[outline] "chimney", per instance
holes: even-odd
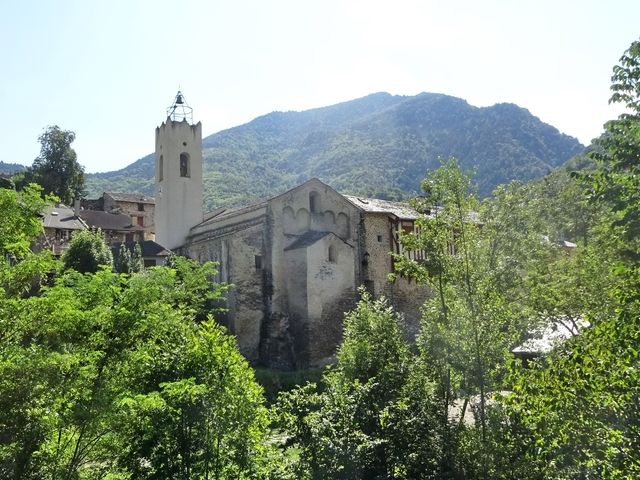
[[[80,198],[76,198],[74,201],[74,215],[77,217],[79,217],[81,201]]]

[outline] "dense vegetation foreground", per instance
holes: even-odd
[[[39,213],[50,199],[34,184],[0,191],[0,479],[546,479],[640,479],[640,42],[634,42],[614,70],[612,101],[624,103],[630,112],[606,124],[606,132],[591,149],[595,168],[574,175],[561,170],[533,184],[514,183],[497,188],[489,199],[479,203],[455,159],[446,161],[422,183],[423,194],[414,206],[424,213],[415,232],[401,235],[405,249],[427,251],[427,261],[416,263],[402,256],[395,257],[396,273],[430,286],[434,296],[423,307],[421,330],[415,341],[406,341],[400,316],[382,299],[371,299],[363,290],[357,308],[344,316],[344,339],[335,364],[324,372],[320,381],[285,391],[269,406],[251,368],[239,353],[234,340],[214,319],[228,286],[211,283],[216,266],[174,257],[168,266],[141,270],[132,259],[114,266],[97,233],[80,234],[62,261],[29,249],[42,227]],[[510,350],[551,320],[589,327],[525,365],[512,357]]]

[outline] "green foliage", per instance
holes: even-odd
[[[577,176],[589,191],[593,203],[606,213],[600,217],[600,225],[591,232],[594,242],[571,262],[561,262],[562,276],[552,267],[546,283],[552,287],[542,297],[557,309],[582,310],[593,326],[526,370],[517,368],[512,374],[513,392],[509,399],[509,421],[522,429],[522,461],[532,469],[531,478],[588,479],[631,479],[640,476],[640,371],[638,363],[638,345],[640,341],[640,304],[638,294],[640,259],[638,242],[640,199],[638,195],[638,168],[640,157],[640,119],[639,115],[640,42],[634,42],[614,70],[611,102],[624,102],[631,112],[605,124],[605,133],[596,143],[591,155],[596,162],[596,170]],[[577,284],[568,290],[562,287],[569,276]],[[568,292],[575,298],[566,299]]]
[[[605,132],[595,143],[596,147],[591,154],[598,167],[595,173],[584,177],[591,187],[592,199],[606,205],[615,217],[611,225],[627,244],[624,252],[636,260],[640,259],[640,214],[636,206],[640,204],[640,100],[640,88],[638,78],[640,74],[640,40],[633,43],[620,59],[620,64],[614,68],[611,103],[623,103],[629,112],[605,124]]]
[[[140,244],[136,242],[132,251],[123,243],[121,244],[117,254],[114,258],[113,261],[114,270],[119,273],[123,273],[128,274],[138,272],[142,270],[144,266]]]
[[[141,385],[147,385],[150,374],[165,379],[151,392],[126,399],[125,404],[133,421],[128,432],[128,445],[124,460],[136,476],[156,478],[206,478],[248,478],[257,465],[256,455],[264,438],[267,422],[266,410],[263,406],[262,390],[254,381],[253,373],[239,353],[233,339],[211,320],[200,324],[186,343],[174,345],[172,356],[166,360],[154,358],[152,371],[142,372]]]
[[[289,443],[300,450],[299,478],[398,478],[437,478],[436,459],[439,455],[440,442],[435,417],[434,384],[416,363],[401,335],[398,316],[383,299],[373,300],[361,289],[362,298],[355,310],[345,316],[344,341],[338,352],[336,367],[323,375],[323,390],[319,393],[314,383],[282,394],[278,404],[280,425],[290,436]]]
[[[99,229],[97,230],[84,230],[74,234],[63,257],[63,262],[66,269],[73,269],[81,273],[96,273],[101,265],[111,267],[113,263],[113,259],[111,251],[105,242],[103,232]]]
[[[521,341],[528,330],[551,317],[563,315],[576,320],[590,307],[607,305],[598,294],[610,279],[603,273],[606,263],[598,246],[576,255],[570,255],[555,242],[579,235],[586,240],[596,214],[579,200],[583,191],[566,174],[561,177],[554,176],[529,185],[514,183],[497,188],[492,198],[480,203],[473,194],[469,175],[463,173],[455,160],[447,160],[421,184],[425,194],[415,202],[415,207],[426,214],[417,220],[415,232],[400,235],[404,251],[425,251],[426,260],[416,261],[403,254],[395,255],[395,264],[398,274],[405,275],[429,286],[434,294],[423,306],[422,328],[418,342],[422,361],[434,371],[441,405],[439,414],[444,436],[446,454],[441,459],[441,471],[444,476],[479,478],[512,478],[504,472],[505,458],[500,455],[509,449],[522,450],[517,443],[502,445],[500,438],[515,438],[494,409],[496,392],[511,388],[507,375],[510,350]],[[462,419],[466,410],[473,410],[476,422],[471,425]],[[457,411],[458,420],[452,421],[452,411]]]
[[[0,299],[3,295],[12,296],[26,296],[36,294],[42,286],[46,284],[59,267],[58,262],[54,260],[49,252],[44,252],[37,254],[31,252],[30,247],[43,231],[41,213],[44,207],[53,201],[49,196],[43,199],[41,195],[41,189],[38,185],[29,184],[20,192],[10,189],[0,189],[0,210],[2,214],[0,218]]]
[[[41,198],[42,189],[38,185],[29,184],[20,192],[10,189],[0,188],[0,210],[2,214],[0,218],[0,258],[10,257],[16,259],[23,257],[30,252],[30,246],[43,231],[41,214],[45,206],[51,203],[53,199],[49,197]]]
[[[276,112],[257,118],[249,123],[205,138],[203,144],[205,206],[210,209],[242,203],[282,192],[311,177],[318,177],[339,191],[364,196],[396,200],[404,199],[419,192],[419,182],[427,169],[437,169],[439,156],[456,156],[465,169],[475,169],[481,195],[488,195],[495,186],[513,179],[526,180],[543,176],[584,149],[576,140],[560,133],[515,105],[503,104],[485,108],[472,107],[463,100],[443,95],[424,93],[410,98],[380,93],[333,106],[301,112]],[[110,190],[135,191],[153,195],[154,158],[150,154],[122,170],[88,176],[88,190],[93,197]]]
[[[0,478],[46,478],[65,479],[118,478],[247,478],[260,471],[267,418],[260,387],[254,382],[253,373],[224,329],[210,320],[195,323],[192,314],[200,308],[196,294],[188,292],[196,278],[202,279],[211,272],[211,265],[185,267],[186,261],[178,262],[183,271],[160,267],[125,276],[103,269],[94,274],[79,274],[71,269],[34,297],[0,295]],[[212,297],[219,297],[224,289],[207,283]]]
[[[131,255],[131,263],[130,272],[137,272],[141,271],[144,267],[144,262],[142,254],[142,249],[139,243],[137,241],[134,246],[133,251]]]
[[[131,273],[131,253],[124,243],[122,243],[119,249],[117,254],[113,259],[113,267],[115,272],[122,273]]]
[[[182,256],[171,256],[166,265],[173,270],[178,280],[173,296],[177,300],[176,306],[181,305],[188,309],[188,314],[196,320],[205,320],[211,314],[223,311],[224,296],[231,285],[217,285],[213,283],[217,273],[217,263],[211,262],[200,264]]]
[[[75,139],[75,133],[70,131],[62,130],[56,125],[45,128],[45,132],[37,138],[41,145],[40,155],[34,160],[33,165],[25,171],[23,182],[34,182],[42,186],[45,193],[51,193],[58,197],[65,204],[72,205],[74,200],[82,193],[84,186],[84,171],[82,166],[78,163],[76,153],[70,146]]]

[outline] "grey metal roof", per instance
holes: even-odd
[[[138,193],[114,192],[104,192],[104,194],[108,195],[117,201],[129,202],[136,203],[140,203],[155,204],[155,199]]]
[[[589,327],[590,323],[579,317],[575,320],[568,317],[556,317],[547,321],[547,323],[537,330],[530,332],[531,338],[525,340],[522,344],[511,350],[514,355],[524,357],[536,357],[548,353],[560,344],[572,337],[579,334],[583,329]]]
[[[86,228],[86,227],[82,220],[75,216],[73,209],[60,204],[59,205],[46,207],[43,212],[43,226],[46,228],[73,230],[81,230]]]
[[[367,212],[391,214],[401,219],[414,220],[420,217],[420,214],[414,209],[410,207],[407,203],[390,201],[378,199],[366,198],[349,195],[342,195],[353,204]]]

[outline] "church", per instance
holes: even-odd
[[[391,252],[402,253],[397,231],[413,231],[418,212],[402,203],[344,195],[317,179],[311,179],[284,193],[240,207],[219,209],[203,214],[202,123],[193,123],[192,111],[179,91],[173,104],[167,111],[167,119],[155,130],[155,220],[156,242],[171,250],[199,261],[216,261],[219,265],[218,281],[232,284],[227,301],[227,313],[220,320],[236,338],[241,352],[252,364],[281,369],[316,367],[330,363],[341,340],[343,315],[356,305],[359,287],[363,286],[375,296],[385,295],[405,317],[409,334],[415,333],[420,308],[428,294],[427,289],[400,277],[391,282],[387,275],[393,271]]]

